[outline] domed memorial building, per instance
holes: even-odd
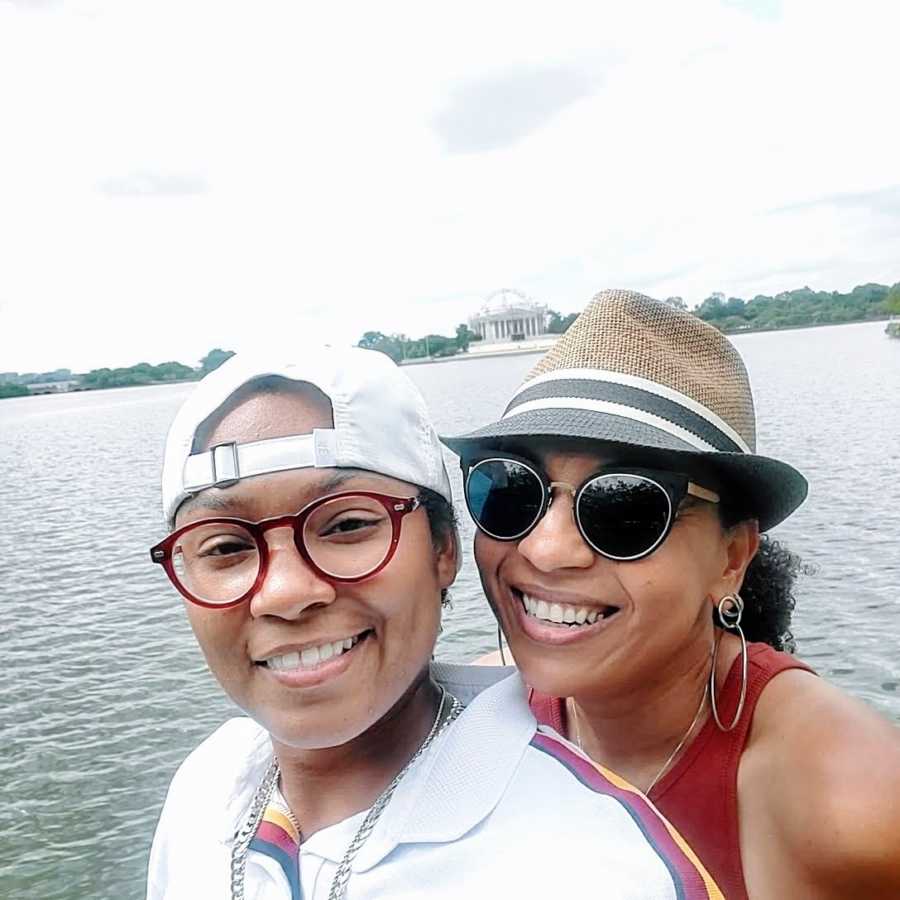
[[[513,289],[502,289],[495,292],[488,297],[479,312],[470,318],[468,324],[470,331],[481,336],[484,342],[499,342],[522,341],[542,336],[547,333],[548,311],[547,307],[534,301],[521,292]]]

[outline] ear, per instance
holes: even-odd
[[[757,520],[744,520],[723,532],[724,548],[722,569],[710,589],[711,598],[714,604],[723,596],[739,592],[747,569],[758,550],[760,539]]]
[[[454,582],[460,567],[462,559],[459,538],[457,531],[454,527],[436,553],[436,571],[441,589],[446,589]]]

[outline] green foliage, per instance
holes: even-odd
[[[418,339],[413,340],[404,335],[386,335],[380,332],[370,331],[364,333],[357,346],[382,352],[389,356],[397,363],[407,359],[426,358],[437,358],[455,355],[459,350],[458,340],[460,333],[458,327],[456,337],[447,337],[442,335],[430,334]]]
[[[378,331],[367,331],[357,344],[361,348],[375,350],[384,353],[398,363],[405,358],[405,350],[408,340],[405,336],[399,335],[388,336]]]
[[[456,329],[456,346],[460,352],[466,352],[471,341],[480,337],[471,331],[465,323],[460,323]]]
[[[578,313],[571,313],[565,316],[561,316],[560,313],[554,310],[549,310],[548,333],[555,334],[560,334],[565,333],[574,320],[578,317]]]
[[[900,283],[897,283],[890,289],[885,298],[884,303],[884,308],[887,313],[894,315],[900,315]]]
[[[780,293],[774,296],[758,295],[747,301],[736,297],[727,298],[721,293],[713,293],[703,301],[695,311],[696,315],[725,332],[748,330],[763,330],[823,324],[834,324],[878,318],[884,315],[888,287],[877,284],[859,285],[849,293],[814,291],[810,287]]]
[[[224,351],[219,348],[214,348],[200,360],[200,369],[201,375],[205,375],[213,371],[223,364],[229,358],[234,355],[234,351]]]
[[[13,397],[26,396],[30,394],[28,388],[22,385],[5,382],[0,382],[0,399]]]
[[[80,377],[82,389],[99,389],[164,383],[178,381],[194,380],[215,369],[231,356],[234,352],[215,349],[202,358],[200,371],[176,361],[169,361],[156,365],[142,362],[130,367],[112,369],[104,368],[93,370]]]

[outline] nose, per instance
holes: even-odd
[[[586,569],[595,563],[596,555],[582,537],[577,527],[574,516],[573,499],[569,490],[555,490],[551,504],[545,514],[532,531],[518,543],[518,550],[534,567],[543,572],[551,572],[559,569],[570,568]]]
[[[329,605],[336,597],[335,586],[326,581],[306,563],[294,543],[291,529],[280,528],[266,534],[268,557],[267,571],[260,587],[250,599],[250,612],[253,617],[272,616],[284,619],[295,619],[305,610],[311,607]]]

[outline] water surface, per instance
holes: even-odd
[[[5,400],[0,403],[0,566],[4,615],[0,629],[5,655],[0,691],[3,741],[0,745],[0,881],[3,897],[48,900],[141,897],[149,843],[168,780],[181,758],[233,711],[205,669],[178,600],[159,568],[150,564],[147,548],[164,535],[158,481],[165,430],[190,384]],[[810,478],[810,499],[774,533],[816,567],[816,574],[804,580],[794,621],[799,653],[830,679],[900,722],[900,543],[900,341],[886,339],[881,322],[740,336],[734,340],[746,360],[757,399],[759,448],[798,466]],[[537,356],[526,355],[408,367],[407,372],[422,389],[441,432],[454,433],[496,417]],[[467,554],[437,653],[443,659],[465,661],[494,647],[495,637],[470,556],[471,525],[461,516]],[[457,498],[460,478],[448,453]]]

